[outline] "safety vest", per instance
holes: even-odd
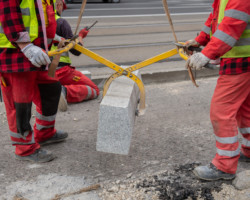
[[[35,40],[38,36],[38,23],[36,11],[35,6],[35,1],[31,0],[23,0],[20,5],[20,8],[22,13],[22,17],[25,28],[27,32],[29,32],[31,42]],[[15,48],[7,38],[0,23],[0,48]]]
[[[222,56],[222,58],[229,58],[246,57],[250,57],[250,19],[246,28],[242,34],[240,38],[234,45],[232,48],[232,49]],[[225,13],[225,9],[227,4],[229,0],[221,0],[220,4],[218,20],[218,24],[220,24],[222,21],[224,17],[224,15],[229,16],[230,16],[235,13],[232,12],[237,12],[237,18],[242,19],[240,20],[248,19],[246,13],[240,12],[233,10],[227,10]],[[234,42],[232,37],[232,43]]]
[[[65,52],[61,54],[60,61],[58,62],[61,62],[71,64],[71,60],[69,56],[69,52]],[[56,50],[57,48],[58,47],[53,44],[51,48],[51,50]],[[60,17],[60,16],[56,14],[56,19],[57,21]]]

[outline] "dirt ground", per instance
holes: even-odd
[[[77,177],[83,176],[90,179],[92,183],[101,183],[103,188],[98,191],[100,199],[172,199],[176,200],[187,199],[216,199],[212,193],[222,191],[222,183],[230,187],[231,183],[218,181],[214,183],[198,181],[192,173],[192,169],[199,164],[208,164],[215,154],[215,141],[209,119],[209,105],[216,82],[216,78],[198,80],[199,88],[195,88],[190,81],[146,85],[146,101],[147,107],[146,114],[136,118],[130,152],[128,156],[103,153],[95,150],[100,99],[70,105],[67,112],[58,112],[56,127],[69,132],[69,137],[66,142],[43,147],[53,152],[59,157],[55,160],[45,164],[41,164],[37,167],[31,167],[30,163],[14,160],[14,149],[10,144],[6,119],[4,113],[3,104],[0,105],[0,131],[1,137],[0,144],[1,148],[0,159],[0,195],[4,199],[10,199],[10,192],[7,187],[17,181],[27,181],[34,180],[40,175],[56,174]],[[248,169],[247,163],[239,163],[238,172]],[[114,196],[131,187],[132,189],[123,196]],[[32,200],[39,199],[34,193]],[[143,191],[144,196],[140,196],[139,191]],[[70,199],[84,199],[79,197]],[[63,189],[57,192],[64,193]]]

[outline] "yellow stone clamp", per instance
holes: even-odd
[[[173,49],[143,61],[133,65],[125,69],[103,57],[78,44],[76,43],[78,43],[77,39],[72,41],[67,41],[68,45],[63,48],[48,52],[48,55],[51,56],[57,55],[68,51],[72,48],[73,48],[78,51],[87,56],[112,69],[116,72],[109,77],[106,81],[104,85],[103,91],[103,95],[104,97],[111,83],[111,82],[122,75],[127,77],[134,81],[137,85],[140,91],[140,98],[139,111],[138,115],[143,115],[145,112],[145,89],[143,83],[139,77],[132,73],[133,71],[138,70],[144,67],[152,64],[175,55],[179,53],[179,55],[185,60],[189,59],[188,58],[188,57],[185,53],[183,48],[179,48]]]

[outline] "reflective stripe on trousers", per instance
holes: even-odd
[[[15,133],[11,131],[10,130],[10,134],[13,146],[14,145],[18,145],[16,144],[23,145],[34,144],[35,142],[34,136],[34,132],[33,131],[29,131],[25,132],[24,136],[19,133]]]
[[[249,132],[250,128],[250,83],[249,79],[250,75],[250,71],[249,72],[236,75],[221,75],[218,79],[217,83],[211,103],[210,116],[216,138],[216,146],[217,152],[215,157],[212,162],[217,168],[225,172],[233,174],[236,172],[239,155],[240,151],[240,145],[238,139],[238,128],[244,138],[241,150],[245,155],[250,157],[250,148],[249,146],[250,136]]]
[[[250,149],[250,127],[245,127],[247,128],[239,128],[239,130],[243,137],[242,142],[242,146],[243,146]]]

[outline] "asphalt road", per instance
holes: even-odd
[[[122,65],[131,65],[162,53],[175,47],[173,44],[174,38],[163,8],[161,0],[122,0],[122,3],[101,3],[97,1],[93,3],[87,3],[79,29],[90,25],[97,20],[98,22],[90,31],[88,35],[84,40],[84,46],[107,59],[112,61],[117,64]],[[179,41],[185,41],[194,38],[201,29],[209,13],[209,11],[213,0],[188,0],[184,1],[178,0],[168,0],[168,3],[177,37]],[[72,56],[72,65],[85,70],[89,70],[93,76],[108,72],[101,72],[99,68],[106,68],[105,66],[83,55],[79,57]],[[63,17],[68,20],[73,30],[75,30],[81,4],[68,4],[68,9],[63,12]],[[184,66],[184,62],[179,56],[175,56],[168,59],[168,61],[176,61],[171,64],[165,62],[166,60],[160,61],[163,67],[167,65],[171,68],[178,66]]]
[[[96,0],[94,1],[92,0],[87,3],[85,12],[84,16],[119,16],[123,15],[127,16],[132,15],[161,15],[165,14],[163,9],[161,0],[121,0],[121,3],[116,4],[116,3],[111,4],[109,3],[104,3],[100,0]],[[169,10],[170,8],[171,13],[175,14],[180,13],[190,13],[209,12],[212,0],[168,0]],[[69,9],[65,12],[65,16],[77,17],[80,9],[79,2],[74,4],[68,4]]]

